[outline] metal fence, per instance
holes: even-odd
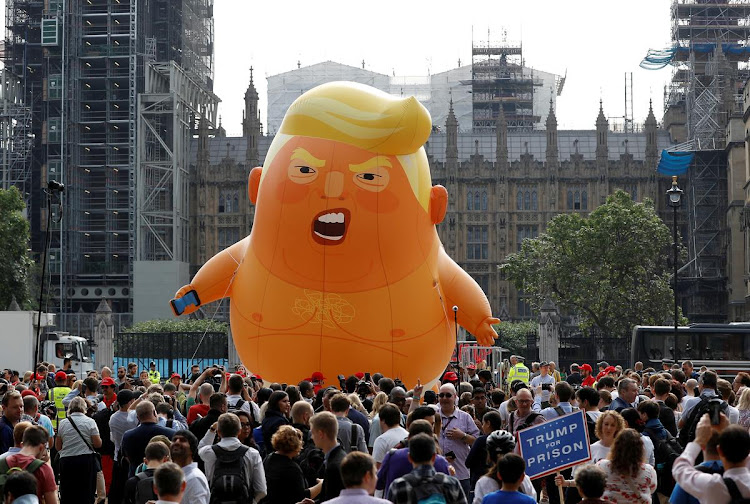
[[[625,368],[630,366],[630,353],[631,337],[614,337],[594,331],[583,332],[577,328],[569,327],[563,327],[559,339],[559,348],[557,368],[568,373],[569,367],[572,363],[584,364],[588,362],[595,370],[597,362],[605,361],[614,366],[619,364]],[[531,332],[527,337],[527,345],[525,354],[527,367],[533,362],[539,362],[539,350],[537,344],[537,335]]]
[[[199,365],[202,369],[206,366],[216,364],[228,367],[228,334],[221,332],[186,332],[182,333],[116,333],[114,344],[114,363],[115,367],[126,366],[130,362],[135,362],[138,366],[139,370],[148,369],[151,361],[155,362],[158,370],[165,379],[175,372],[183,376],[188,375],[191,365]],[[195,353],[196,357],[191,359]]]
[[[96,313],[75,312],[59,313],[56,322],[56,330],[66,331],[73,335],[77,335],[85,338],[91,341],[94,337],[96,324]],[[133,318],[132,313],[112,313],[115,334],[119,333],[129,327],[133,325]]]

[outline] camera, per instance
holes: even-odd
[[[369,394],[370,392],[370,387],[368,382],[364,380],[360,380],[357,384],[357,394],[361,396],[365,396]]]
[[[397,387],[405,388],[404,387],[404,385],[401,379],[400,378],[396,378],[394,381],[394,385]]]
[[[720,421],[721,408],[723,400],[716,398],[711,398],[708,405],[708,410],[712,426],[713,425],[719,425]]]
[[[553,390],[552,389],[552,385],[548,383],[546,383],[541,385],[542,390],[547,391]]]

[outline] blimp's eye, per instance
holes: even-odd
[[[373,173],[364,173],[360,175],[360,177],[361,179],[369,181],[374,181],[376,178],[381,176]]]
[[[288,170],[288,176],[291,181],[300,184],[308,184],[314,181],[317,177],[318,173],[315,168],[305,165],[299,165],[295,163],[300,161],[299,160],[290,164]]]
[[[303,174],[311,174],[315,173],[315,170],[313,168],[306,166],[299,166],[299,172]]]

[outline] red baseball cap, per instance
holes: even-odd
[[[312,381],[320,381],[325,380],[325,378],[322,373],[323,372],[315,371],[317,372],[313,372],[311,378]]]
[[[356,377],[360,380],[364,379],[365,374],[362,372],[358,372],[353,375]]]
[[[114,380],[110,377],[106,377],[101,381],[101,385],[102,387],[107,386],[115,386],[116,384]]]
[[[177,373],[173,373],[170,377],[170,381],[173,378],[177,378],[181,380],[181,376]]]
[[[474,369],[474,370],[476,369],[476,365],[474,364],[468,364],[467,367],[467,369]]]
[[[254,374],[253,376],[256,380],[260,380],[263,381],[262,377],[259,375],[258,374]]]
[[[46,378],[45,374],[37,373],[36,375],[36,379],[38,380],[42,380],[46,379]]]
[[[32,396],[36,397],[36,393],[32,390],[29,389],[22,391],[21,394],[22,397]]]
[[[58,371],[55,375],[54,377],[56,381],[59,380],[67,380],[68,376],[64,371]]]
[[[583,370],[587,371],[592,372],[592,367],[588,364],[584,364],[580,366],[580,369]]]
[[[443,381],[446,382],[454,382],[459,381],[457,376],[455,372],[447,372],[443,377]]]

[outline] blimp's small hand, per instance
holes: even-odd
[[[480,344],[484,346],[492,346],[497,337],[497,333],[492,326],[500,322],[499,318],[491,317],[487,317],[480,325],[476,331],[475,337]]]

